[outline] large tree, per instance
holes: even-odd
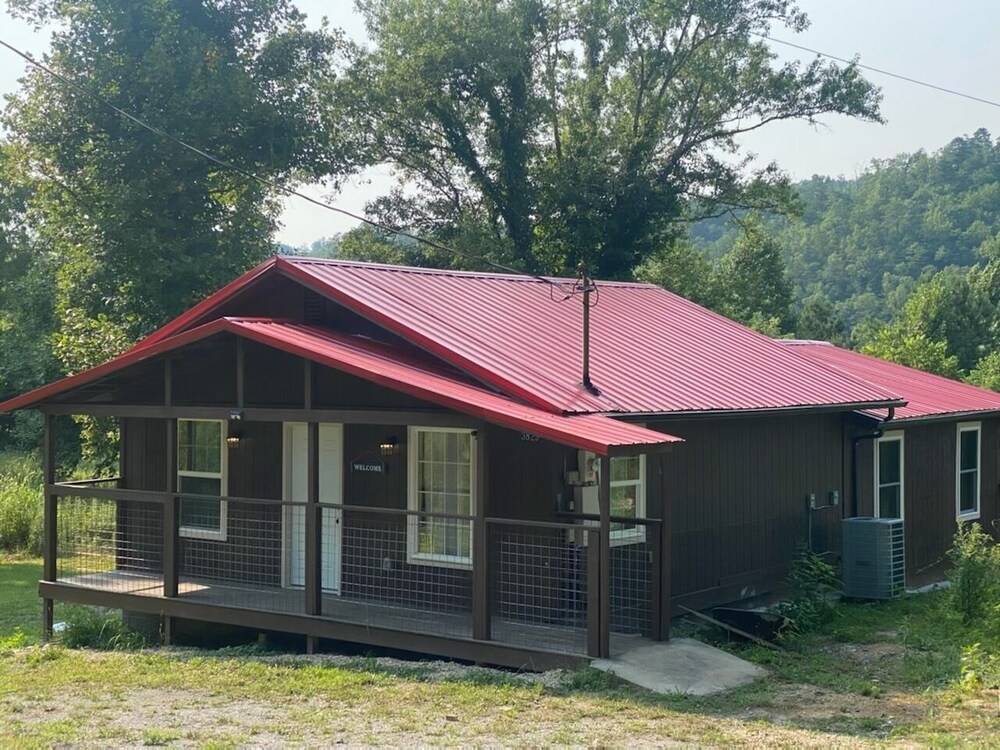
[[[494,257],[530,270],[562,270],[586,261],[598,277],[626,277],[646,257],[673,237],[678,222],[734,205],[769,208],[787,205],[786,177],[773,165],[756,166],[739,148],[740,135],[780,120],[811,119],[832,112],[877,121],[879,94],[852,65],[780,63],[762,36],[776,26],[799,32],[807,26],[806,17],[788,0],[358,0],[372,45],[353,47],[348,71],[329,89],[328,128],[351,145],[355,169],[382,163],[393,167],[405,187],[373,203],[369,210],[381,218],[440,236],[473,231],[490,238]]]
[[[57,273],[57,307],[61,322],[55,348],[67,370],[77,370],[106,357],[178,313],[270,252],[279,208],[274,192],[127,120],[99,102],[39,70],[29,68],[20,93],[10,98],[3,119],[20,172],[37,186],[29,200],[36,239],[53,257]],[[10,9],[41,26],[55,27],[46,64],[76,84],[153,125],[253,173],[285,185],[298,178],[328,172],[337,157],[320,126],[316,84],[332,67],[337,40],[324,30],[308,31],[302,16],[288,0],[86,0],[71,3],[52,0],[9,0]]]

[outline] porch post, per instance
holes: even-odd
[[[587,628],[586,632],[587,656],[601,657],[600,614],[601,604],[600,567],[600,530],[592,526],[585,529],[586,549],[587,595]]]
[[[163,596],[175,598],[178,594],[179,568],[179,507],[180,501],[177,495],[177,423],[175,418],[169,416],[166,420],[165,435],[165,471],[166,475],[165,490],[167,495],[163,508]],[[164,400],[167,407],[172,406],[171,361],[169,357],[165,362],[165,387]],[[164,631],[169,634],[169,621]]]
[[[487,459],[487,443],[486,424],[481,424],[477,431],[475,441],[476,461],[475,493],[473,507],[473,533],[472,556],[473,638],[481,640],[489,640],[491,635],[489,547],[489,537],[486,522],[488,502]]]
[[[321,574],[322,534],[322,520],[319,493],[319,423],[311,420],[307,426],[307,504],[304,515],[304,608],[307,615],[322,615],[322,578]],[[306,411],[314,407],[314,390],[315,376],[314,365],[311,360],[303,360],[303,384],[304,392],[303,405]],[[315,642],[309,641],[307,645],[310,651],[315,650]]]
[[[321,506],[319,500],[319,422],[309,422],[307,430],[308,478],[308,494],[305,512],[305,569],[304,574],[305,612],[309,615],[320,615],[322,611],[321,544]]]
[[[54,416],[47,413],[44,418],[44,440],[43,473],[45,489],[43,512],[43,580],[50,582],[57,581],[57,497],[49,492],[56,479],[56,450]],[[42,598],[42,614],[43,636],[45,641],[51,640],[53,633],[54,608],[52,599]]]
[[[605,455],[600,458],[599,494],[600,530],[600,648],[600,656],[606,658],[610,657],[610,636],[611,622],[610,618],[611,600],[611,557],[610,534],[610,497],[611,461],[609,456]]]
[[[671,636],[672,558],[672,503],[666,489],[667,485],[667,453],[661,453],[658,459],[660,479],[659,483],[661,524],[658,530],[660,535],[660,559],[657,564],[660,571],[660,582],[659,586],[660,596],[660,627],[658,636],[660,640],[669,640]]]

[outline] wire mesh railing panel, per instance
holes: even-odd
[[[645,636],[650,636],[652,629],[651,589],[652,583],[652,551],[646,541],[611,547],[610,602],[611,609],[610,616],[611,629],[613,633]]]
[[[587,605],[587,549],[576,541],[576,532],[557,528],[538,528],[490,523],[488,531],[491,577],[491,630],[493,639],[516,645],[582,653],[586,647]]]
[[[188,498],[180,499],[179,581],[178,595],[187,599],[220,605],[260,610],[300,613],[304,611],[304,596],[296,577],[304,563],[297,539],[302,539],[304,514],[295,512],[303,507],[276,502],[255,502],[231,499],[206,501],[201,497],[187,506]]]
[[[58,499],[56,518],[57,580],[83,586],[122,593],[136,593],[159,595],[162,591],[163,507],[157,502],[64,496]]]
[[[340,526],[341,575],[338,596],[324,596],[323,614],[335,619],[378,627],[461,637],[471,637],[472,582],[471,575],[471,520],[400,513],[380,513],[345,508],[344,510],[323,509],[324,528],[332,522]]]

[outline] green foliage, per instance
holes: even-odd
[[[898,324],[881,327],[875,335],[874,339],[861,346],[861,351],[872,356],[950,378],[959,380],[960,374],[957,358],[949,354],[946,342],[932,340],[922,331],[908,331]]]
[[[988,354],[980,360],[974,369],[969,373],[968,381],[974,385],[995,391],[1000,392],[1000,349],[999,349]]]
[[[980,643],[974,643],[963,650],[961,661],[961,672],[960,683],[963,687],[971,689],[986,688],[1000,688],[1000,658],[997,654],[988,652]]]
[[[38,462],[34,457],[14,454],[0,454],[0,552],[40,555],[42,547],[42,478]]]
[[[658,285],[698,304],[712,308],[717,307],[712,264],[707,258],[682,238],[663,246],[636,268],[635,275],[637,280]]]
[[[813,632],[829,622],[835,610],[830,598],[839,591],[839,581],[836,568],[824,561],[822,557],[802,546],[792,564],[786,581],[787,591],[787,598],[775,608],[776,612],[789,619],[791,626],[781,635],[786,636],[790,634],[800,635]]]
[[[563,271],[585,261],[597,278],[622,278],[676,235],[678,219],[715,213],[730,204],[787,209],[792,201],[785,176],[773,166],[758,166],[740,153],[739,135],[772,121],[811,118],[830,111],[877,121],[879,94],[852,65],[782,63],[760,35],[780,26],[794,32],[807,27],[806,17],[788,0],[699,0],[689,3],[529,0],[495,3],[460,0],[363,0],[359,4],[372,45],[351,47],[346,71],[329,86],[328,129],[348,142],[355,170],[384,163],[417,189],[411,192],[394,191],[368,207],[375,216],[438,237],[480,238],[493,258],[531,270]]]
[[[108,613],[93,608],[80,606],[69,609],[65,621],[65,628],[59,635],[60,644],[70,648],[87,648],[99,650],[111,650],[118,651],[139,649],[147,645],[144,636],[130,629],[123,623],[121,613],[117,611]]]
[[[829,299],[820,293],[816,293],[805,300],[797,317],[795,332],[797,339],[826,341],[845,348],[849,344],[846,328]]]
[[[24,390],[55,374],[78,371],[112,356],[270,254],[280,203],[275,192],[130,122],[34,68],[25,75],[21,91],[7,100],[1,124],[9,136],[0,166],[19,188],[16,194],[0,188],[0,224],[26,228],[12,234],[17,253],[0,252],[0,274],[26,291],[14,302],[0,301],[0,345],[10,338],[16,355],[9,376],[0,364],[0,394]],[[319,124],[318,83],[329,74],[339,42],[325,29],[310,31],[289,0],[222,0],[218,2],[102,0],[65,3],[42,0],[11,0],[11,11],[37,25],[55,29],[46,61],[55,70],[151,124],[278,184],[337,171],[338,147]],[[88,441],[106,433],[106,428],[84,425]],[[96,444],[95,459],[107,451]]]
[[[964,625],[980,625],[996,620],[1000,611],[1000,547],[982,529],[979,523],[960,524],[953,539],[953,545],[949,553],[953,566],[949,574],[951,585],[949,596],[953,609],[960,614]]]
[[[7,636],[0,637],[0,653],[25,647],[29,644],[29,640],[26,634],[18,627],[14,632]]]
[[[857,179],[815,177],[794,186],[802,208],[800,218],[770,216],[766,224],[783,248],[796,297],[801,300],[819,292],[834,304],[838,315],[849,328],[871,316],[886,321],[911,292],[916,283],[947,267],[969,268],[990,256],[990,247],[1000,250],[1000,245],[991,239],[1000,231],[1000,185],[995,178],[1000,166],[1000,146],[985,129],[955,140],[931,154],[921,151],[875,162]],[[692,227],[691,236],[697,247],[712,257],[721,257],[733,247],[739,235],[739,224],[717,219]],[[964,369],[969,366],[963,353],[955,349]]]
[[[741,222],[741,233],[732,250],[718,265],[715,284],[720,307],[727,316],[756,328],[769,335],[791,330],[793,321],[791,317],[792,289],[787,277],[779,243],[767,231],[760,217],[754,213]]]

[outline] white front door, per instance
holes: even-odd
[[[306,423],[289,422],[284,424],[284,498],[286,502],[306,503],[308,499],[308,427]],[[319,500],[321,504],[342,504],[343,429],[341,424],[321,423],[319,429]],[[340,591],[342,513],[340,509],[329,508],[322,511],[322,534],[321,565],[322,587],[325,591],[335,593]],[[301,506],[286,507],[284,519],[286,556],[286,586],[301,587],[305,584],[305,508]]]

